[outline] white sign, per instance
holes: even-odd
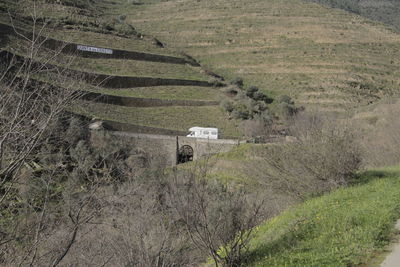
[[[104,48],[100,48],[88,46],[81,45],[77,45],[77,49],[83,51],[93,52],[107,54],[113,54],[113,50]]]
[[[218,128],[211,128],[197,127],[193,127],[189,129],[189,133],[190,132],[187,136],[188,137],[200,138],[213,139],[218,139]]]

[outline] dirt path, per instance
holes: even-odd
[[[392,251],[385,259],[382,263],[381,266],[382,267],[399,267],[400,265],[400,241],[399,241],[393,246]],[[400,231],[400,220],[398,220],[396,224],[395,228]]]

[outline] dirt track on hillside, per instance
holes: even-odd
[[[400,265],[400,239],[398,242],[393,245],[392,252],[387,256],[383,262],[382,261],[381,267],[399,267]],[[395,228],[400,231],[400,220],[398,220],[396,224]]]

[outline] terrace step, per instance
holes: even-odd
[[[206,81],[162,78],[144,77],[122,76],[99,74],[92,73],[81,71],[69,69],[65,69],[64,73],[68,76],[80,77],[83,80],[88,83],[96,86],[100,85],[107,88],[128,88],[141,87],[164,86],[170,85],[189,86],[195,86],[212,87],[213,85]],[[8,62],[14,59],[21,62],[24,60],[24,57],[20,56],[5,50],[0,52],[0,59],[4,60],[4,62]],[[44,67],[49,70],[56,70],[60,68],[56,66],[51,64],[45,64],[36,62],[37,67],[44,68]]]
[[[150,98],[146,98],[128,97],[108,95],[92,92],[88,92],[80,91],[83,100],[91,101],[95,102],[122,106],[131,107],[150,107],[173,106],[214,106],[219,105],[219,101],[209,101],[187,100],[171,100]]]
[[[107,58],[118,59],[133,60],[157,62],[176,64],[189,64],[193,66],[200,66],[196,61],[178,57],[161,55],[149,53],[108,48],[104,47],[98,47],[76,43],[67,43],[63,41],[43,36],[39,42],[45,41],[41,44],[48,49],[56,50],[61,49],[62,53],[70,54],[86,58]],[[14,31],[18,29],[18,32],[28,36],[32,34],[25,30],[18,28],[2,23],[0,23],[0,32],[5,35],[12,35],[17,37],[21,37]],[[5,45],[2,42],[1,45]]]

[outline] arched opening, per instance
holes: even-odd
[[[191,146],[187,145],[183,145],[179,150],[178,155],[178,164],[184,163],[186,162],[193,161],[193,157],[194,153],[193,154],[193,149]]]

